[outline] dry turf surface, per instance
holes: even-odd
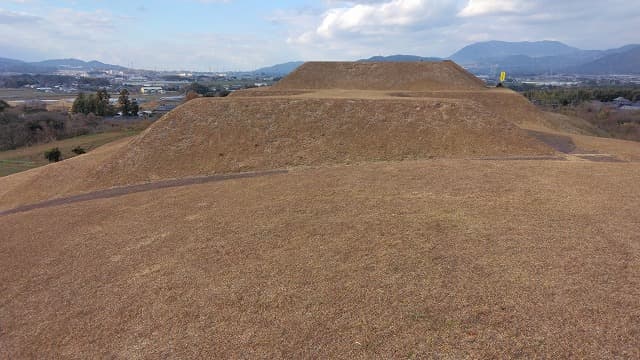
[[[274,89],[279,90],[317,89],[394,90],[398,89],[423,91],[432,90],[476,90],[485,88],[484,82],[469,73],[453,62],[449,61],[441,62],[413,62],[409,63],[395,62],[362,62],[358,63],[348,62],[308,62],[299,67],[287,77],[275,84]]]
[[[169,113],[136,138],[62,163],[2,179],[0,189],[0,210],[63,196],[112,187],[166,179],[234,172],[260,171],[290,167],[396,160],[439,158],[459,158],[555,155],[555,150],[521,130],[504,112],[520,108],[522,99],[513,93],[486,91],[476,95],[481,101],[506,102],[508,106],[486,106],[479,101],[462,99],[465,93],[443,93],[441,98],[431,94],[409,97],[392,96],[387,92],[329,91],[289,96],[237,96],[227,99],[206,98],[194,100]],[[527,119],[527,111],[521,111],[517,119]],[[51,186],[51,179],[56,179],[56,186]]]
[[[395,162],[301,170],[293,173],[159,190],[0,217],[4,238],[0,246],[0,357],[93,357],[344,358],[465,358],[545,357],[636,358],[640,355],[640,243],[637,237],[640,171],[638,165],[560,161],[509,161],[434,160]]]
[[[579,120],[546,115],[509,90],[482,89],[462,70],[450,63],[412,68],[413,78],[396,65],[313,64],[283,81],[280,89],[240,92],[227,99],[196,99],[168,114],[137,137],[108,144],[89,153],[51,165],[0,178],[0,358],[363,358],[445,358],[640,358],[640,144],[588,136],[591,130]],[[369,72],[399,79],[388,89],[352,89],[386,82],[365,77]],[[317,75],[337,68],[339,77]]]

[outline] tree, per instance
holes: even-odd
[[[87,114],[92,113],[99,116],[111,115],[113,113],[112,108],[109,103],[110,96],[106,89],[102,89],[93,94],[87,95],[81,92],[77,96],[71,109],[73,113],[80,113]]]
[[[88,114],[87,107],[87,99],[86,95],[82,92],[80,92],[74,101],[71,111],[74,113],[79,113]]]
[[[196,82],[195,82],[191,84],[186,88],[186,92],[193,91],[197,93],[198,94],[203,95],[207,94],[210,90],[207,86],[201,84]]]
[[[128,116],[131,110],[131,102],[129,99],[129,93],[127,89],[124,89],[120,91],[118,102],[119,106],[119,110],[121,111],[123,116]]]
[[[139,106],[136,99],[130,100],[129,97],[130,94],[127,89],[123,89],[120,93],[118,100],[119,105],[119,109],[123,116],[137,116],[139,111]]]
[[[106,90],[107,89],[100,89],[96,94],[96,110],[95,114],[101,116],[110,115],[111,112],[109,106],[109,102],[110,96]]]
[[[0,100],[0,112],[4,111],[6,109],[10,108],[10,106],[6,101],[2,100]]]
[[[130,114],[133,116],[137,116],[139,112],[139,107],[138,103],[136,99],[133,99],[131,102],[131,107]]]
[[[61,160],[62,160],[61,152],[58,147],[49,150],[45,152],[45,158],[50,162],[57,162]]]
[[[186,102],[190,101],[199,97],[199,94],[196,92],[192,90],[189,90],[186,95],[185,98],[185,102]]]
[[[229,91],[220,86],[219,86],[211,91],[204,95],[207,97],[225,97],[229,95],[230,93]]]

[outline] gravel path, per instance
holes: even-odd
[[[235,179],[251,178],[270,175],[285,174],[289,170],[272,170],[268,171],[228,174],[222,174],[206,176],[167,180],[149,183],[119,187],[102,190],[68,197],[49,200],[33,204],[26,205],[4,211],[0,211],[0,216],[2,216],[34,210],[79,202],[83,202],[98,199],[112,198],[129,194],[159,189],[192,185]]]

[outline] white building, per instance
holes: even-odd
[[[141,88],[141,93],[144,94],[164,94],[165,92],[162,87],[150,86],[145,86]]]

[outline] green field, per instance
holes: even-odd
[[[41,100],[55,100],[74,99],[77,95],[77,93],[61,93],[53,92],[49,93],[36,90],[37,89],[23,88],[0,88],[0,99],[7,101]],[[180,92],[168,91],[164,94],[145,94],[133,93],[131,96],[137,99],[141,102],[158,101],[162,98],[180,95]],[[112,98],[117,98],[118,94],[115,92],[110,92]],[[91,91],[85,90],[84,93],[95,93],[95,91]]]
[[[30,100],[58,100],[63,99],[74,98],[78,94],[60,93],[48,93],[28,88],[20,88],[16,89],[12,88],[2,88],[0,91],[0,99],[7,101]]]
[[[72,151],[75,147],[79,146],[88,152],[102,145],[122,138],[136,135],[140,131],[119,131],[117,132],[110,132],[81,136],[63,140],[5,151],[0,151],[0,177],[34,168],[48,164],[48,162],[44,157],[45,151],[57,147],[61,150],[63,159],[67,159],[76,156]]]

